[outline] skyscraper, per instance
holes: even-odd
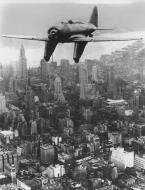
[[[4,97],[1,93],[0,95],[0,114],[4,113],[6,110],[6,102],[5,95]]]
[[[94,60],[96,59],[92,60],[94,59],[86,59],[85,62],[86,67],[87,65],[88,77],[88,83],[92,83],[92,70],[93,66],[97,66],[96,65],[98,61],[99,60]]]
[[[54,161],[54,153],[55,155],[54,151],[54,147],[51,145],[43,145],[43,147],[42,145],[40,149],[41,153],[41,161],[45,163],[51,163],[51,165]]]
[[[46,81],[48,73],[47,70],[47,62],[43,59],[41,59],[40,66],[41,79],[44,81]]]
[[[60,101],[65,101],[65,99],[63,94],[62,87],[61,78],[57,75],[54,81],[54,95],[55,99],[56,99]]]
[[[96,82],[98,81],[97,70],[97,66],[95,64],[92,68],[92,80]]]
[[[108,65],[106,68],[107,70],[107,75],[106,80],[107,78],[107,90],[109,98],[115,98],[116,94],[116,90],[115,77],[115,71],[113,66]]]
[[[66,82],[68,82],[70,73],[69,74],[70,68],[69,60],[65,59],[61,59],[60,64],[60,73],[62,80],[63,78],[64,85],[68,83]]]
[[[49,62],[47,62],[47,71],[49,76],[51,76],[55,75],[57,68],[57,62],[53,61]]]
[[[3,68],[1,62],[0,65],[0,93],[2,93],[3,94],[5,90],[5,83],[3,77]]]
[[[9,92],[12,93],[15,91],[15,82],[14,77],[11,77],[9,80]]]
[[[91,74],[92,68],[94,66],[97,64],[97,60],[93,59],[95,60],[91,59],[86,59],[85,62],[86,67],[87,65],[88,74]]]
[[[25,54],[25,50],[23,44],[21,44],[20,53],[18,65],[18,73],[17,74],[18,78],[26,79],[27,77],[27,60]]]
[[[86,88],[88,85],[88,73],[87,66],[85,64],[81,63],[80,63],[79,67],[80,65],[79,71],[80,85],[80,98],[85,99],[86,97]]]

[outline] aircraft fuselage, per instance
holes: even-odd
[[[66,43],[68,42],[69,44],[69,39],[71,36],[79,34],[87,36],[88,35],[89,35],[96,30],[96,28],[93,24],[87,23],[81,23],[78,22],[74,23],[63,23],[59,25],[52,27],[48,30],[48,34],[51,39],[51,36],[53,40],[55,39],[59,40],[57,41],[61,43],[67,42]]]
[[[100,39],[100,35],[97,39],[97,36],[93,35],[94,31],[111,30],[106,28],[104,29],[98,27],[98,12],[97,7],[94,7],[92,14],[88,23],[79,22],[79,21],[73,22],[75,21],[70,20],[67,22],[62,22],[56,26],[53,26],[48,29],[47,37],[40,38],[36,37],[29,37],[4,35],[3,37],[13,38],[30,40],[43,41],[45,42],[44,59],[45,61],[49,61],[58,43],[74,43],[74,49],[73,58],[76,64],[77,63],[78,63],[81,57],[88,42],[101,42],[120,41],[125,41],[136,40],[140,38],[129,38],[125,39],[115,38],[110,37],[112,38],[105,37]]]
[[[45,48],[44,57],[47,62],[50,58],[56,47],[58,43],[68,43],[72,42],[72,38],[78,37],[78,35],[89,36],[93,32],[96,30],[96,26],[90,23],[85,23],[69,21],[66,23],[61,23],[60,25],[52,27],[48,30],[49,41],[45,43]],[[78,62],[82,54],[87,43],[86,42],[84,43],[75,43],[74,50],[74,52],[73,59],[76,61],[74,62]]]

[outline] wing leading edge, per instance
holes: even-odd
[[[88,37],[80,35],[75,35],[77,36],[71,36],[73,37],[69,38],[70,39],[65,41],[68,42],[104,42],[119,41],[130,41],[141,40],[144,38],[122,38],[112,37],[110,38],[98,36],[99,37],[94,36],[92,37]],[[10,38],[21,39],[27,40],[42,41],[47,42],[51,40],[48,38],[31,37],[29,36],[23,36],[7,35],[3,35],[2,37]]]
[[[29,40],[42,41],[46,42],[50,40],[47,38],[31,37],[29,36],[22,36],[8,35],[2,35],[2,37],[11,38],[20,39]]]
[[[77,37],[76,35],[75,37],[70,39],[71,42],[104,42],[119,41],[129,41],[138,40],[142,40],[142,38],[119,38],[115,37],[117,38],[111,37],[113,38],[101,37],[86,37],[82,36],[84,37],[79,36]]]

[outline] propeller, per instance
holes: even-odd
[[[49,29],[48,32],[48,38],[51,39],[58,39],[59,34],[59,30],[55,27],[53,27]]]

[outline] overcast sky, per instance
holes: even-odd
[[[92,11],[94,5],[98,5],[99,19],[99,26],[102,27],[115,28],[116,32],[123,32],[124,36],[136,35],[140,34],[140,31],[145,31],[145,1],[141,0],[88,0],[79,0],[75,1],[67,0],[65,4],[64,1],[58,0],[53,0],[53,3],[49,1],[45,0],[40,1],[28,0],[23,1],[11,0],[2,0],[0,3],[0,13],[2,16],[0,19],[0,35],[4,34],[21,35],[25,35],[45,37],[47,33],[48,28],[54,24],[55,25],[59,22],[65,20],[71,19],[83,21],[88,21]],[[108,53],[115,50],[123,47],[129,43],[125,42],[114,42],[112,43],[89,43],[86,48],[82,57],[81,60],[82,61],[87,58],[93,59],[98,58],[101,54]],[[3,64],[8,63],[12,61],[18,60],[19,56],[19,49],[22,42],[21,40],[8,39],[4,39],[0,38],[0,60]],[[44,52],[44,43],[42,42],[23,41],[29,66],[37,66],[40,64],[40,60],[43,56]],[[68,58],[73,62],[72,58],[73,54],[73,44],[62,44],[58,46],[54,54],[54,59],[58,61],[63,58]],[[70,3],[72,2],[78,2],[76,3]]]

